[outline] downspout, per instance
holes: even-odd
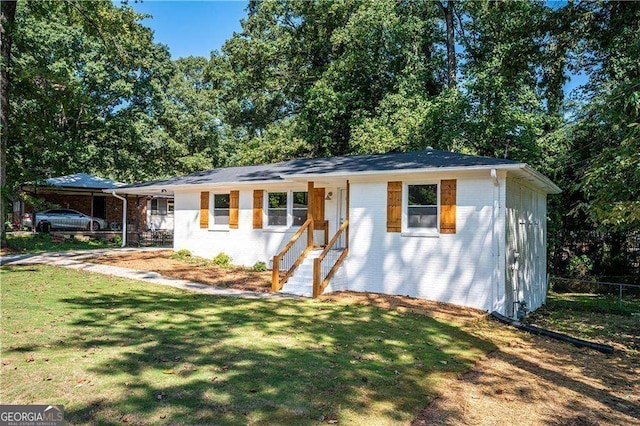
[[[500,251],[497,226],[499,221],[497,217],[499,213],[500,203],[499,201],[500,197],[500,188],[499,179],[497,175],[497,171],[495,168],[491,170],[491,178],[493,179],[494,189],[493,211],[492,218],[492,245],[494,256],[494,273],[493,271],[494,279],[493,298],[494,310],[498,301],[500,280]]]
[[[123,201],[123,207],[122,228],[122,243],[121,247],[126,247],[127,239],[127,228],[126,224],[127,206],[127,199],[124,197],[117,195],[115,191],[112,191],[112,195],[116,198],[117,198]]]

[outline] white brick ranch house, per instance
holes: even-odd
[[[547,288],[546,265],[546,215],[547,195],[561,192],[553,182],[524,163],[429,149],[415,152],[295,160],[275,164],[222,168],[116,189],[121,194],[174,195],[174,249],[188,249],[196,255],[210,258],[222,252],[229,254],[235,263],[250,266],[261,260],[274,269],[272,290],[314,296],[327,291],[349,290],[413,296],[513,315],[515,302],[525,299],[532,310],[544,303]]]

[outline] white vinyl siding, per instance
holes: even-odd
[[[506,307],[507,314],[512,314],[514,310],[514,302],[525,300],[530,310],[536,309],[545,303],[547,290],[546,267],[546,195],[513,179],[507,179],[506,192],[506,266],[505,270],[506,278]]]

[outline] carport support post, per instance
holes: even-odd
[[[115,191],[112,191],[112,195],[116,198],[117,198],[123,201],[122,225],[122,243],[121,247],[125,247],[127,242],[127,226],[126,222],[127,208],[127,199],[124,197],[117,195]]]
[[[94,233],[93,225],[94,209],[94,194],[92,191],[90,196],[91,198],[91,209],[90,207],[91,215],[90,213],[91,218],[89,224],[90,232],[93,233]]]

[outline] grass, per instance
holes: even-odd
[[[14,251],[30,253],[77,250],[106,248],[111,247],[115,247],[115,244],[109,243],[103,239],[92,239],[88,241],[70,240],[66,240],[63,242],[58,242],[52,241],[51,235],[38,233],[21,233],[7,233],[7,246],[10,250]]]
[[[214,297],[78,271],[45,266],[2,267],[2,304],[1,333],[3,348],[0,381],[0,399],[5,403],[53,403],[65,405],[66,419],[74,424],[161,423],[240,424],[294,424],[301,425],[338,422],[344,424],[407,424],[438,391],[495,346],[447,323],[424,316],[384,310],[368,306],[347,306],[312,300],[254,300]]]
[[[623,306],[621,311],[617,296],[576,293],[550,293],[547,300],[547,304],[529,316],[530,322],[542,327],[568,334],[575,337],[602,342],[611,343],[640,356],[640,302],[638,298],[627,297],[623,298]]]

